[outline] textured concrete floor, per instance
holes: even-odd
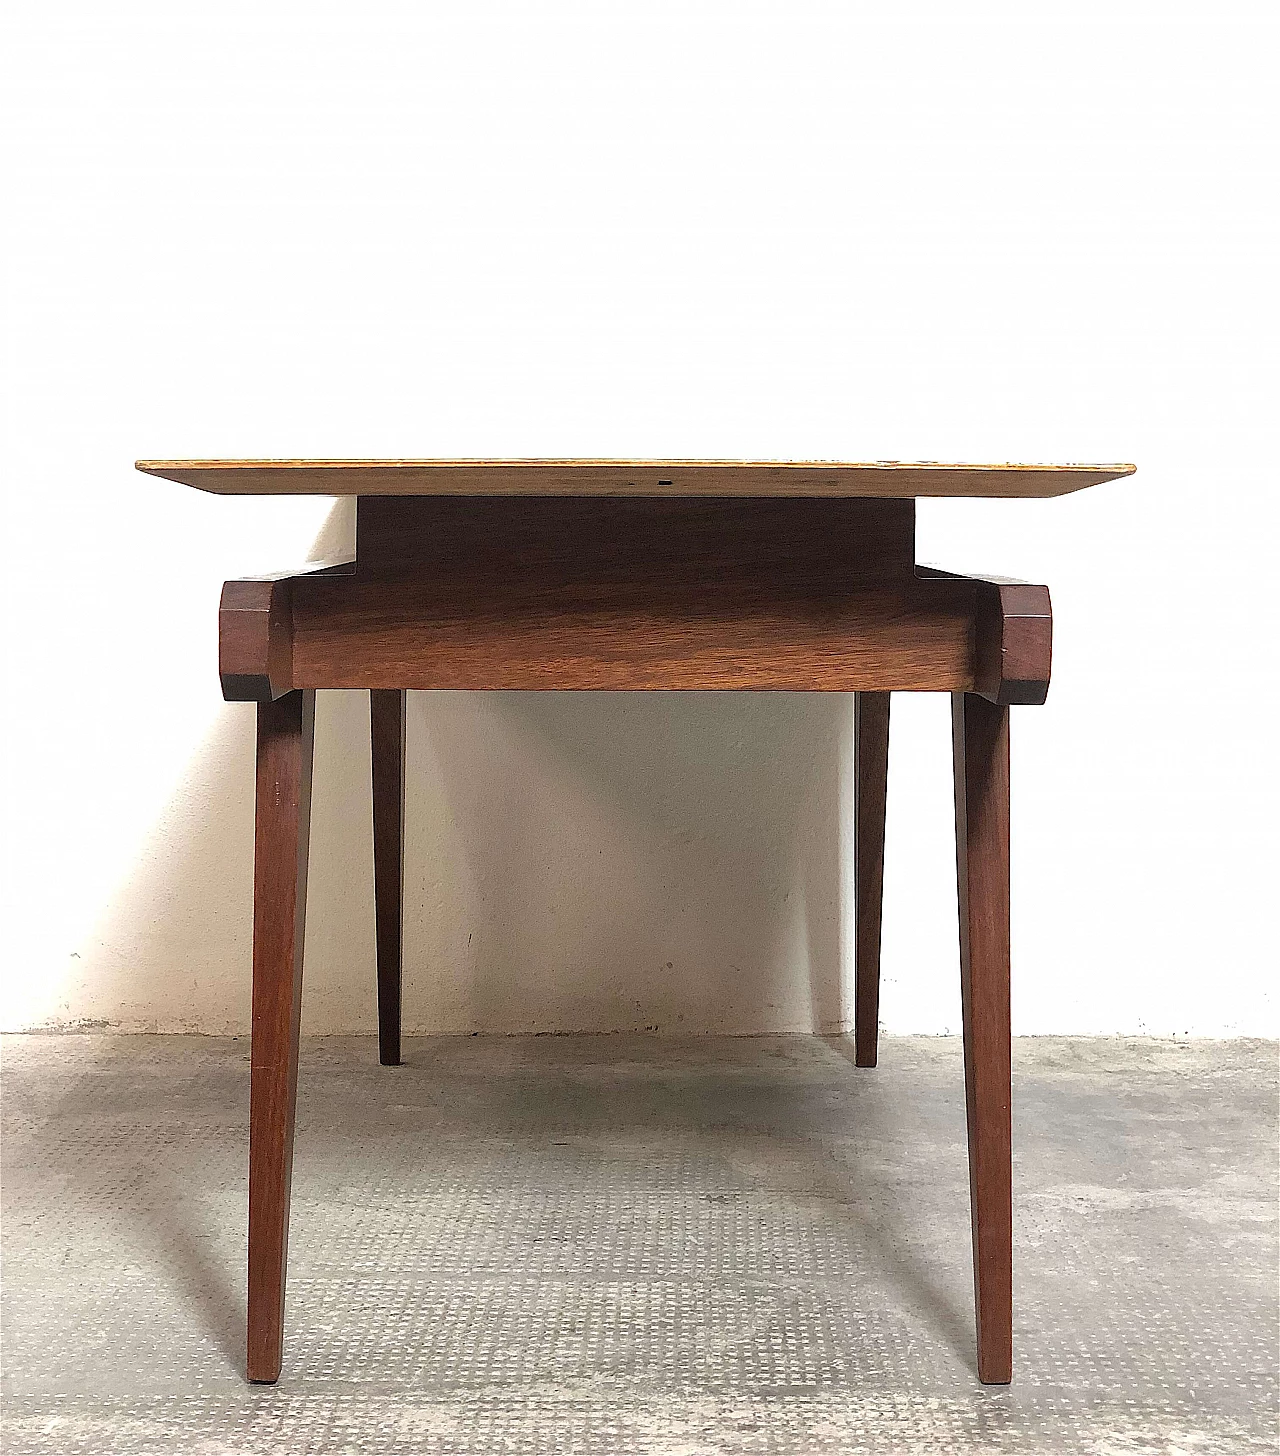
[[[654,1452],[1239,1452],[1277,1449],[1277,1056],[1274,1044],[1034,1040],[1016,1048],[1015,1380],[1008,1390],[980,1388],[974,1374],[960,1047],[948,1040],[885,1040],[879,1070],[855,1070],[847,1046],[802,1037],[676,1042],[635,1037],[413,1040],[403,1069],[380,1069],[369,1039],[324,1040],[303,1047],[285,1369],[275,1389],[242,1382],[248,1042],[183,1037],[8,1037],[3,1048],[3,1452],[575,1453]]]

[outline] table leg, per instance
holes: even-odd
[[[281,1369],[285,1283],[296,1090],[313,751],[314,691],[293,691],[276,700],[258,704],[250,1129],[247,1373],[251,1381],[275,1382]]]
[[[859,692],[855,694],[854,752],[856,916],[855,1063],[861,1067],[875,1067],[877,1060],[883,869],[890,701],[888,692]]]
[[[397,690],[372,689],[370,695],[374,848],[375,911],[379,1044],[380,1063],[391,1067],[401,1063],[402,923],[406,718],[407,692]]]
[[[962,997],[977,1339],[978,1375],[983,1384],[1005,1384],[1011,1380],[1012,1330],[1011,1068],[1009,890],[1009,748],[1008,709],[971,694],[953,694],[953,726]]]

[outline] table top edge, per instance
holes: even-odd
[[[786,494],[867,494],[900,496],[1041,497],[1062,494],[1133,474],[1137,466],[1125,463],[976,464],[936,462],[786,460],[521,458],[517,459],[211,459],[137,460],[136,470],[219,494],[432,494],[652,496]]]

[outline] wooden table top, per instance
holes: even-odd
[[[1134,473],[1132,464],[965,464],[876,462],[681,460],[435,460],[180,460],[135,462],[140,471],[224,495],[588,496],[609,497],[951,497],[1050,498]]]

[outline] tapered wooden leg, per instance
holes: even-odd
[[[294,691],[275,701],[258,705],[251,1065],[247,1370],[251,1381],[274,1382],[280,1374],[297,1074],[312,768],[314,692]]]
[[[1006,1384],[1012,1377],[1012,1232],[1011,1141],[1009,754],[1008,709],[974,695],[952,695],[963,1022],[977,1340],[978,1377],[985,1384]]]
[[[373,689],[370,694],[374,844],[375,918],[380,1063],[389,1066],[401,1064],[402,927],[406,715],[407,695],[404,691]]]
[[[883,871],[890,700],[888,692],[858,692],[855,696],[854,753],[856,914],[855,1063],[861,1067],[875,1067],[877,1058]]]

